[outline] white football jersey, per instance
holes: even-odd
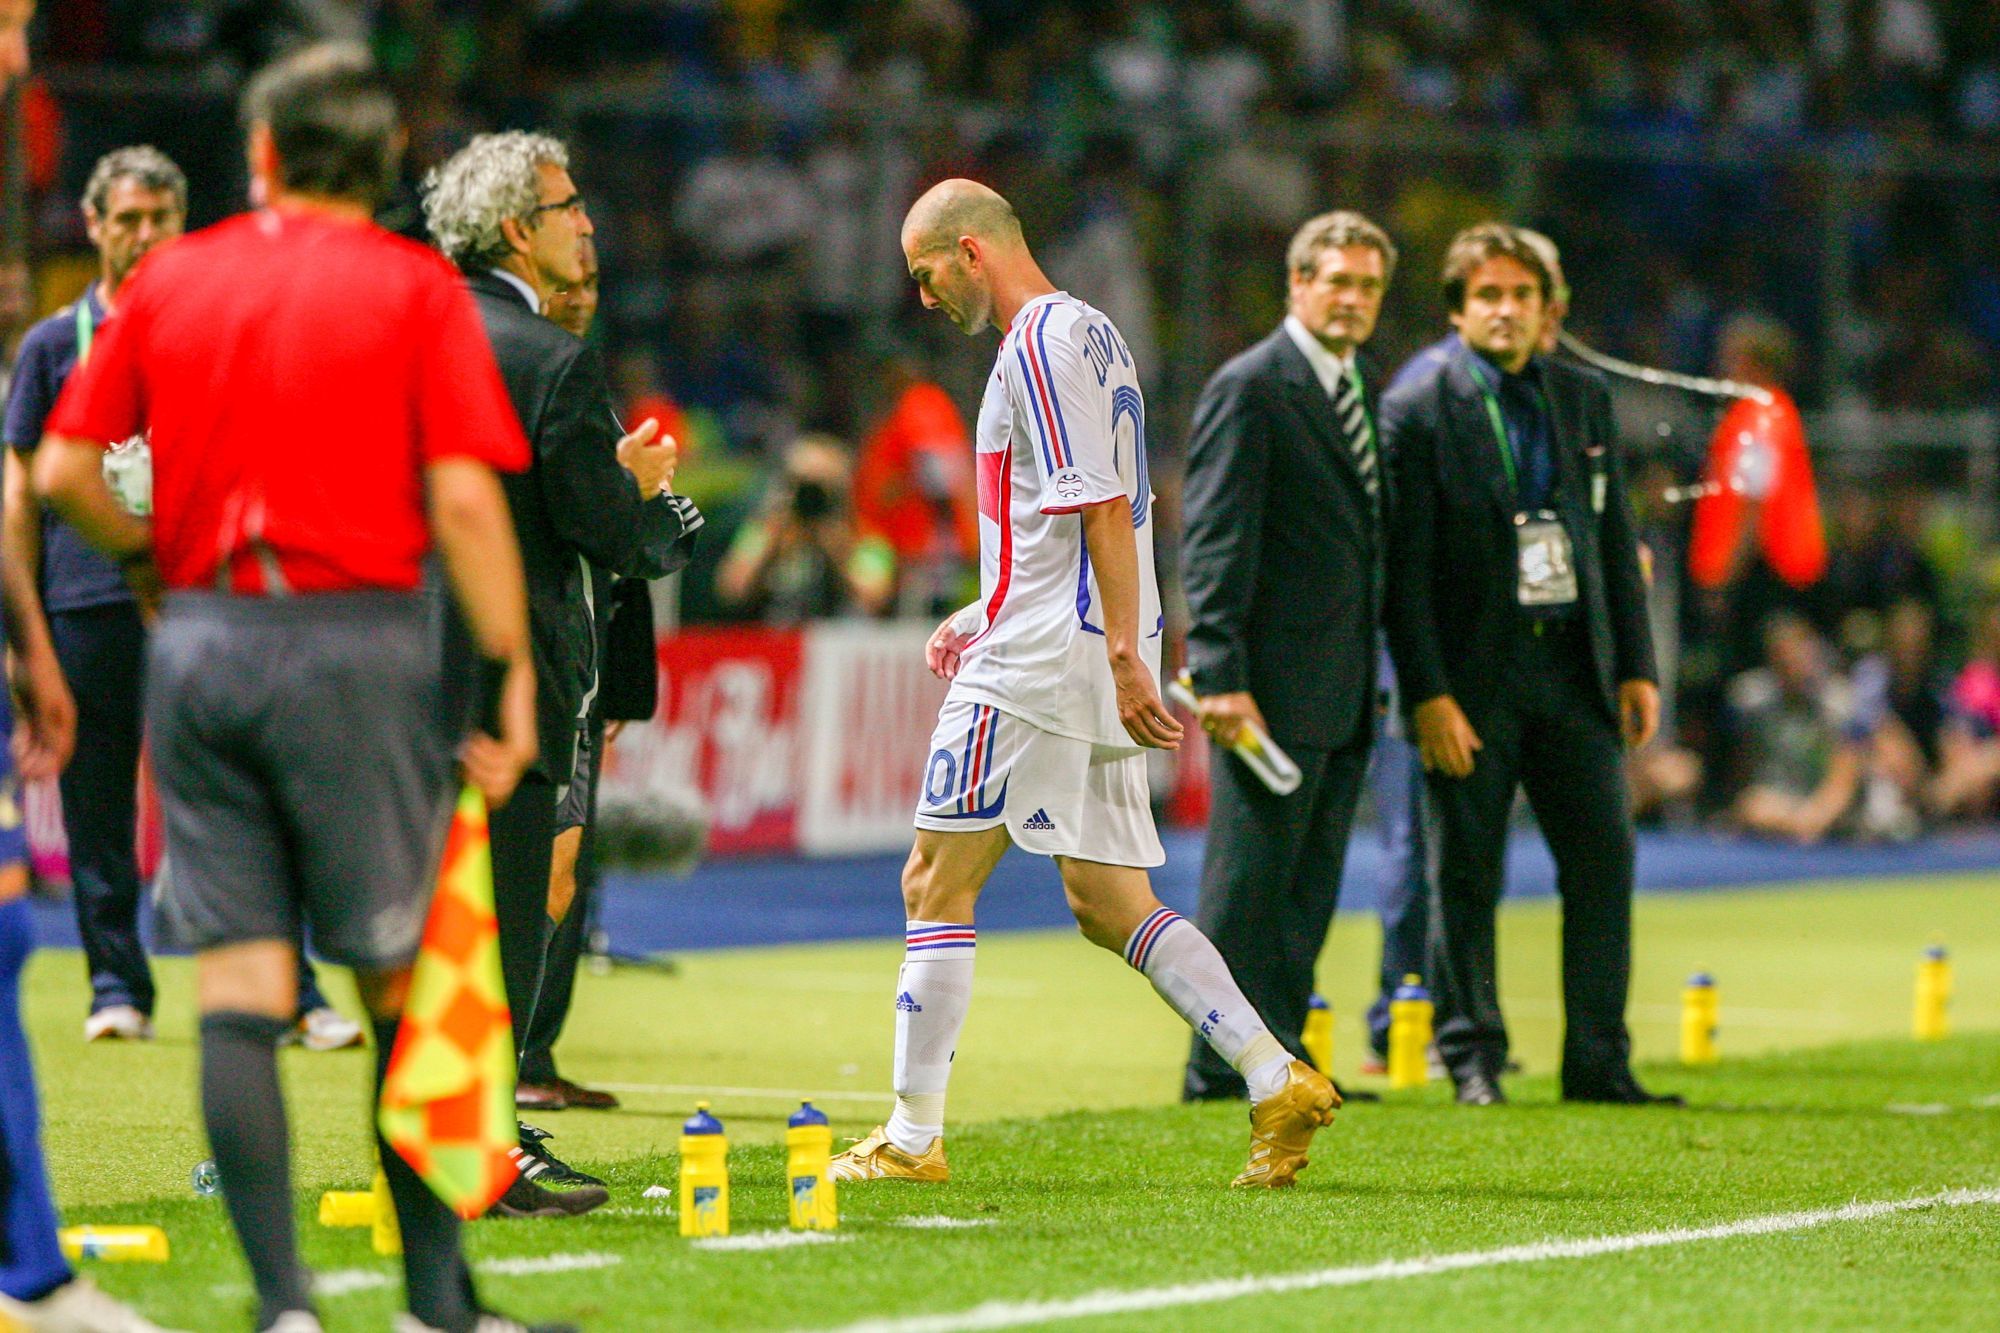
[[[1125,500],[1136,537],[1140,580],[1139,639],[1141,656],[1157,682],[1163,621],[1153,553],[1153,497],[1148,484],[1144,405],[1131,353],[1106,315],[1060,291],[1029,302],[1018,312],[1002,343],[980,407],[976,445],[981,544],[981,593],[978,634],[964,653],[948,698],[990,704],[1049,731],[1104,745],[1134,746],[1118,717],[1102,624],[1102,604],[1087,553],[1080,510],[1104,501]]]

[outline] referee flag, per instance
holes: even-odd
[[[513,1102],[516,1072],[509,1012],[500,967],[487,811],[482,795],[469,785],[462,791],[452,823],[401,1026],[382,1090],[378,1121],[384,1139],[448,1205],[465,1218],[479,1217],[513,1182],[518,1172],[508,1155],[519,1139]]]

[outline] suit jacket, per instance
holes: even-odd
[[[1382,400],[1381,423],[1397,499],[1388,542],[1390,583],[1385,621],[1406,710],[1442,694],[1452,694],[1474,724],[1505,695],[1525,613],[1517,601],[1516,504],[1480,390],[1469,367],[1470,349],[1456,337],[1399,376]],[[1644,584],[1608,391],[1594,371],[1563,359],[1542,357],[1539,363],[1559,472],[1551,504],[1570,536],[1579,585],[1579,614],[1585,625],[1600,701],[1615,721],[1619,681],[1656,678]]]
[[[586,343],[529,309],[520,291],[492,273],[475,273],[467,278],[515,411],[533,450],[529,469],[503,477],[526,575],[532,647],[536,669],[541,756],[534,770],[559,785],[571,777],[576,732],[597,689],[599,666],[591,562],[624,577],[659,578],[687,564],[700,520],[690,505],[659,497],[642,500],[632,475],[617,460],[618,424],[599,357]]]
[[[1381,536],[1376,514],[1329,397],[1303,354],[1283,327],[1220,368],[1207,384],[1195,409],[1184,493],[1182,579],[1191,612],[1187,659],[1197,695],[1250,691],[1280,744],[1332,748],[1369,740],[1375,712],[1377,625],[1383,594]],[[1364,354],[1359,363],[1365,408],[1376,421],[1378,370]]]

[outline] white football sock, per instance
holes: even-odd
[[[942,1134],[947,1086],[955,1045],[970,1007],[977,933],[972,925],[911,920],[907,924],[905,960],[899,973],[894,1078],[896,1106],[886,1126],[889,1139],[898,1149],[920,1155]]]
[[[1225,961],[1204,934],[1178,914],[1162,906],[1133,932],[1124,949],[1125,960],[1147,977],[1158,994],[1232,1066],[1245,1077],[1251,1101],[1256,1104],[1283,1090],[1289,1077],[1290,1053],[1274,1038],[1236,984]]]

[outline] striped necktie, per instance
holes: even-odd
[[[1350,370],[1342,375],[1334,402],[1336,414],[1366,492],[1372,501],[1379,501],[1380,483],[1378,460],[1360,389],[1358,374]]]

